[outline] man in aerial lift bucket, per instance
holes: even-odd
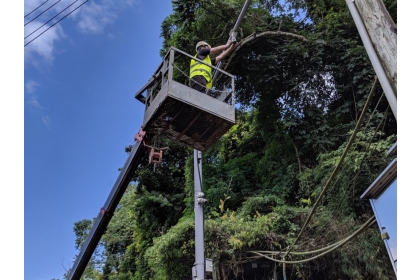
[[[196,49],[197,53],[194,57],[198,58],[211,65],[215,65],[222,60],[236,47],[236,43],[229,39],[227,44],[218,46],[212,48],[209,44],[204,41],[197,42]],[[191,59],[190,68],[190,87],[200,92],[205,93],[207,89],[212,89],[212,68],[193,59]],[[221,54],[214,58],[210,58],[210,54],[215,54],[221,52]]]

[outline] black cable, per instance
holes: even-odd
[[[375,224],[376,219],[375,216],[372,216],[358,229],[354,232],[348,236],[332,245],[329,245],[323,248],[309,252],[292,252],[296,255],[316,254],[319,253],[319,254],[302,260],[294,261],[285,261],[285,257],[288,252],[282,256],[282,260],[275,259],[263,254],[261,251],[249,251],[247,252],[252,253],[273,261],[281,263],[296,264],[310,261],[320,257],[329,253],[341,247],[354,238],[360,234],[364,232],[370,227]],[[281,252],[275,252],[278,253],[283,253]],[[272,253],[274,252],[269,252]]]
[[[371,153],[371,151],[369,151],[370,146],[372,143],[373,139],[376,135],[380,126],[384,119],[386,114],[382,117],[382,118],[377,127],[375,130],[374,134],[370,137],[368,147],[367,145],[366,151],[363,155],[361,160],[360,165],[361,166],[366,158],[367,153],[369,157]],[[365,126],[362,132],[365,133],[366,130],[371,121],[374,114],[376,112],[379,105],[384,95],[384,93],[382,93],[382,94],[378,101]],[[331,217],[330,221],[328,222],[315,232],[314,235],[316,235],[331,222],[333,217],[337,214],[340,209],[340,208],[337,207],[332,214]],[[341,196],[340,201],[337,205],[341,205],[344,200],[349,189],[345,189]],[[341,173],[343,172],[344,168],[342,167],[339,174],[338,173],[337,178],[332,187],[334,187],[340,178]],[[354,144],[354,146],[351,152],[352,153],[355,151],[360,139],[357,139]],[[376,87],[378,83],[378,77],[375,76],[375,80],[373,86],[371,87],[376,88]],[[362,170],[362,168],[359,169],[359,170],[352,180],[355,180]],[[298,248],[304,244],[305,242],[304,243],[297,247]],[[388,110],[387,108],[386,113]]]
[[[376,128],[373,135],[370,137],[368,145],[366,148],[366,150],[363,154],[362,159],[360,163],[360,166],[362,166],[363,162],[368,159],[371,155],[371,150],[369,150],[374,138],[376,135],[378,131],[380,126],[384,120],[386,116],[387,111],[388,113],[389,105],[383,117]],[[361,132],[365,133],[366,130],[372,119],[374,114],[377,110],[377,108],[384,95],[384,93],[383,92],[368,120],[363,131]],[[340,199],[338,205],[341,205],[345,198],[347,193],[348,189],[345,189],[343,194],[342,194]],[[354,144],[354,146],[351,152],[351,153],[354,152],[360,140],[361,139],[357,139]],[[322,229],[326,227],[332,220],[328,222],[320,229],[315,232],[314,235],[318,234],[321,230]],[[354,177],[350,182],[356,179],[359,174],[361,173],[362,169],[361,167]],[[333,218],[340,209],[339,209],[338,207],[331,215]],[[375,77],[374,86],[376,88],[378,81],[377,77]],[[344,168],[343,166],[339,174],[336,176],[339,177]],[[334,187],[337,182],[340,178],[337,178],[335,182],[332,187]],[[302,243],[300,246],[303,245]]]
[[[90,0],[87,0],[80,5],[74,9],[58,21],[52,25],[47,29],[40,34],[36,37],[30,41],[26,44],[23,46],[26,46],[36,39],[51,28],[56,24],[58,23],[66,17],[77,9],[81,6],[85,4],[85,3],[89,1]]]
[[[23,17],[26,17],[33,13],[35,11],[47,2],[49,1],[47,0],[46,1],[36,8],[26,15]]]
[[[351,136],[338,162],[336,163],[333,171],[314,204],[312,209],[310,213],[300,231],[298,235],[285,254],[284,257],[285,258],[296,244],[299,239],[302,235],[304,230],[308,224],[316,209],[321,199],[330,185],[333,178],[338,172],[344,159],[347,155],[348,151],[349,151],[352,144],[360,127],[372,98],[375,92],[376,87],[378,83],[377,77],[375,77],[375,80],[369,94],[361,115]]]
[[[200,171],[200,161],[199,163],[198,152],[199,152],[197,149],[197,172],[199,176],[200,186],[201,191],[203,191],[202,180],[202,179]],[[202,156],[200,159],[202,163]]]
[[[75,0],[75,1],[64,9],[59,13],[45,23],[31,33],[24,38],[25,39],[27,38],[38,30],[44,26],[56,17],[67,9],[71,6],[76,2],[79,0]]]
[[[42,12],[37,16],[28,22],[23,25],[25,26],[31,22],[36,19],[51,8],[59,2],[62,0],[58,0],[58,1]]]

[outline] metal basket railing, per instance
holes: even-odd
[[[136,93],[135,97],[146,105],[143,126],[148,133],[158,137],[166,137],[177,142],[202,151],[206,150],[216,142],[235,122],[234,76],[221,69],[214,67],[178,49],[172,47],[145,86]],[[191,59],[204,63],[219,73],[217,79],[214,83],[212,88],[203,93],[189,87],[189,68]]]

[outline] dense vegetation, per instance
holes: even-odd
[[[208,201],[205,208],[205,238],[206,258],[213,258],[218,279],[252,279],[241,275],[241,269],[252,260],[269,260],[256,256],[269,255],[270,270],[277,263],[279,279],[283,279],[281,264],[273,260],[286,261],[286,279],[396,279],[376,224],[338,248],[316,258],[322,248],[343,240],[352,234],[373,215],[369,202],[359,197],[392,159],[385,153],[396,141],[396,122],[380,86],[376,87],[373,97],[367,102],[369,93],[375,80],[375,75],[345,1],[319,0],[259,0],[252,3],[245,16],[237,38],[240,44],[226,61],[226,70],[234,75],[238,106],[236,124],[219,142],[203,155],[203,190]],[[168,142],[170,149],[165,152],[163,164],[154,172],[146,159],[141,164],[84,275],[84,279],[191,279],[191,268],[194,263],[194,232],[193,161],[191,149]],[[197,41],[206,40],[213,46],[224,44],[244,4],[244,0],[173,0],[173,13],[162,22],[163,56],[171,45],[192,54]],[[94,221],[84,220],[75,223],[76,245],[79,250]],[[396,0],[384,0],[385,4],[396,23]],[[301,231],[316,201],[326,190],[305,229]],[[345,150],[346,154],[335,176],[331,176]],[[255,279],[268,279],[267,275],[258,274]],[[364,119],[360,118],[365,104],[367,110]],[[360,120],[360,128],[356,131],[356,123]],[[348,142],[354,132],[354,141]]]

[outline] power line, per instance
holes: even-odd
[[[33,39],[24,45],[25,47],[40,36],[51,28],[62,20],[84,4],[90,0],[87,0],[81,4],[74,9],[63,17],[58,21],[52,25],[47,29]]]
[[[36,19],[44,13],[54,6],[59,2],[62,0],[58,0],[58,1],[42,12],[37,16],[28,22],[23,25],[25,26],[31,22]]]
[[[47,2],[49,1],[47,0],[46,1],[32,11],[23,17],[26,17],[33,13],[35,11]]]
[[[44,26],[56,17],[67,9],[71,6],[76,2],[79,0],[76,0],[68,6],[59,13],[45,23],[31,33],[24,38],[25,39],[27,38],[38,30]]]
[[[361,227],[351,234],[343,239],[333,244],[327,246],[323,248],[311,251],[303,252],[288,252],[284,253],[280,252],[267,252],[265,256],[262,251],[248,251],[248,253],[252,253],[256,255],[260,258],[262,257],[272,261],[281,263],[290,264],[297,264],[306,262],[311,261],[327,254],[341,247],[351,240],[357,236],[362,233],[370,227],[375,224],[376,219],[375,216],[371,216]],[[295,255],[304,255],[320,253],[316,255],[302,260],[292,261],[285,261],[285,257],[287,253]],[[282,261],[268,256],[269,255],[278,255],[282,255]],[[246,262],[248,261],[243,261]]]
[[[362,158],[360,162],[360,168],[356,175],[349,182],[356,180],[357,176],[361,173],[362,169],[361,167],[364,161],[370,158],[372,150],[369,150],[374,138],[377,134],[382,123],[384,123],[385,118],[389,109],[389,105],[385,113],[381,120],[378,124],[372,136],[370,137],[368,145],[365,152],[363,153]],[[375,113],[384,95],[383,92],[368,120],[363,131],[364,134]],[[344,191],[339,199],[338,205],[342,204],[349,190],[348,185]],[[317,234],[333,220],[331,220],[324,225],[323,225],[321,229],[317,230],[313,235]],[[354,152],[360,140],[361,139],[357,139],[354,144],[354,147],[350,153]],[[333,212],[330,216],[334,217],[336,212],[339,210],[339,205]],[[374,83],[375,84],[371,87],[376,88],[378,81],[377,76]],[[332,186],[333,188],[340,178],[337,178]],[[338,175],[336,176],[339,177],[343,171],[343,168]],[[291,255],[296,253],[290,252]],[[350,187],[350,182],[349,185]],[[354,189],[353,192],[354,194]]]
[[[320,201],[330,184],[333,178],[336,174],[348,152],[353,141],[365,115],[368,107],[374,94],[376,87],[378,83],[378,79],[376,76],[372,87],[367,100],[352,135],[345,149],[326,184],[323,188],[314,205],[311,211],[300,232],[296,238],[283,257],[285,258],[290,252],[301,236],[304,230],[308,224],[316,209]]]

